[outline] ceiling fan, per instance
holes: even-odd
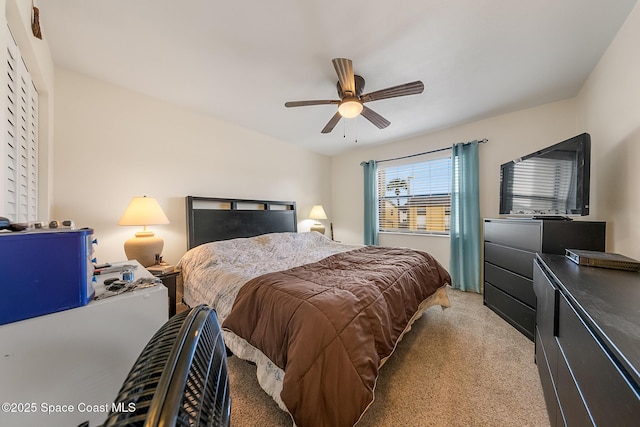
[[[285,102],[285,107],[294,107],[329,104],[338,104],[338,110],[322,130],[321,133],[330,133],[342,117],[351,118],[361,115],[381,130],[390,125],[389,121],[363,104],[373,101],[423,93],[424,85],[420,80],[368,93],[362,94],[365,83],[364,78],[358,75],[354,75],[352,61],[344,58],[334,58],[332,62],[338,77],[337,90],[340,100],[314,100]]]

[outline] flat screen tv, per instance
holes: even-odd
[[[590,168],[590,134],[585,133],[501,165],[500,184],[500,215],[520,215],[536,217],[557,217],[568,218],[572,216],[583,216],[589,214]]]

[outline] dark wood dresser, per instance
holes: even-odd
[[[534,288],[537,299],[537,320],[535,344],[536,361],[552,426],[637,426],[640,422],[640,273],[592,267],[580,266],[560,255],[538,254],[534,266]]]
[[[600,251],[605,251],[605,222],[545,219],[522,219],[484,219],[484,304],[491,309],[530,339],[534,340],[536,297],[533,290],[533,263],[536,253],[540,252],[564,255],[566,248],[585,249]]]

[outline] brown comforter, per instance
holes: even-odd
[[[318,262],[279,272],[267,274],[253,279],[240,289],[232,310],[222,326],[255,346],[285,372],[281,397],[298,427],[319,426],[353,426],[373,400],[373,393],[381,361],[392,353],[398,340],[421,303],[442,286],[450,283],[449,274],[432,256],[424,252],[406,249],[369,246],[328,257]]]

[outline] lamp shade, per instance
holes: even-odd
[[[156,225],[169,224],[169,220],[155,198],[143,196],[133,198],[118,223],[120,225],[143,226],[143,230],[135,233],[135,237],[128,239],[124,245],[125,254],[129,260],[136,259],[142,266],[147,267],[155,264],[160,260],[164,244],[163,239],[155,236],[153,232],[146,229],[146,225]]]
[[[169,224],[169,220],[163,211],[156,199],[151,197],[141,196],[143,197],[134,197],[131,201],[118,223],[120,225],[143,226]]]
[[[311,211],[308,218],[318,220],[323,219],[327,219],[326,213],[321,205],[314,205],[311,210]]]

